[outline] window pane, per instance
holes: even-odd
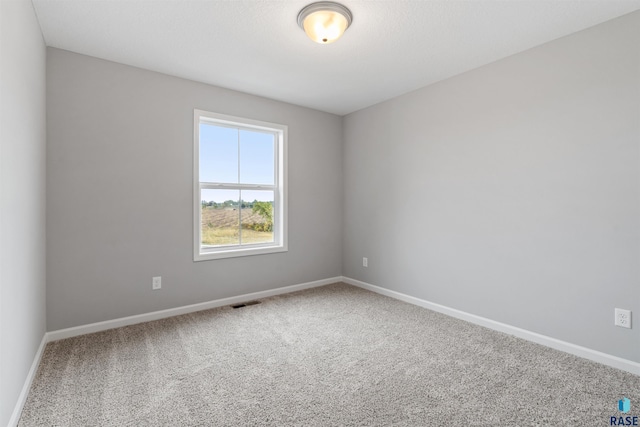
[[[271,243],[274,241],[273,227],[274,209],[274,191],[253,191],[243,190],[241,193],[241,217],[242,231],[241,244]]]
[[[264,133],[244,130],[240,130],[240,182],[246,184],[255,184],[274,185],[274,158],[275,135],[271,133]]]
[[[240,190],[221,190],[203,189],[201,192],[201,243],[202,247],[226,245],[240,245],[239,209]]]
[[[200,136],[200,155],[199,164],[200,182],[238,183],[238,130],[230,128],[201,123],[199,128]]]

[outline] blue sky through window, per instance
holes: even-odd
[[[200,124],[200,163],[199,170],[201,182],[238,183],[238,133],[237,129],[228,128],[204,124]]]
[[[271,185],[275,184],[274,158],[275,138],[274,134],[247,130],[243,130],[200,123],[200,181],[205,182],[254,184]],[[273,200],[273,192],[261,192],[244,190],[241,198],[246,201],[258,200],[262,201]],[[229,199],[219,200],[224,193],[217,190],[202,190],[202,200],[221,202]]]

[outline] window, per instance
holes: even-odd
[[[286,148],[287,126],[194,110],[194,261],[196,261],[287,251],[286,194]]]

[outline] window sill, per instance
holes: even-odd
[[[279,246],[257,247],[225,249],[200,252],[194,255],[194,262],[230,258],[249,256],[261,255],[274,253],[287,252],[287,247],[283,245],[277,245]]]

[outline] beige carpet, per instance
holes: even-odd
[[[20,421],[20,426],[557,426],[608,426],[610,416],[620,416],[616,401],[624,396],[631,398],[632,410],[628,415],[640,415],[640,381],[639,377],[344,284],[338,284],[265,299],[259,304],[237,309],[226,307],[59,341],[48,344]]]

